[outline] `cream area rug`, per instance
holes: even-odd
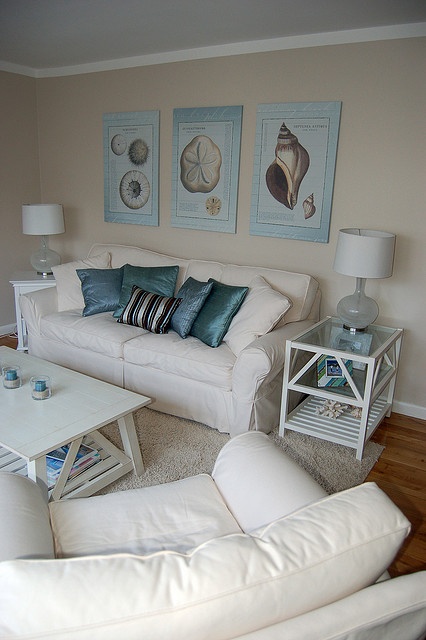
[[[200,473],[211,473],[219,451],[229,439],[229,435],[220,433],[214,429],[195,422],[158,412],[148,408],[142,408],[134,414],[135,423],[146,472],[139,478],[134,472],[129,473],[101,490],[100,494],[165,483]],[[371,442],[367,443],[362,461],[356,460],[354,449],[287,430],[283,439],[278,436],[278,428],[269,434],[274,443],[306,469],[328,493],[334,493],[362,483],[384,449],[381,445]],[[118,425],[114,422],[102,429],[102,433],[115,444],[121,447]]]

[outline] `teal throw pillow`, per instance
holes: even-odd
[[[113,314],[117,319],[121,315],[131,295],[133,285],[137,285],[141,289],[164,296],[171,297],[174,295],[179,268],[177,265],[171,266],[147,267],[143,267],[126,264],[124,267],[123,280],[118,309]]]
[[[206,344],[212,347],[218,347],[226,333],[233,318],[239,309],[248,291],[248,287],[234,286],[223,284],[211,278],[208,281],[213,283],[212,290],[194,322],[191,329],[190,334],[196,337]]]
[[[76,273],[81,282],[81,287],[85,305],[82,314],[84,316],[88,316],[104,312],[117,310],[122,286],[123,272],[123,268],[116,269],[77,269]]]
[[[140,327],[157,334],[163,334],[167,332],[172,317],[182,300],[172,297],[162,296],[157,294],[145,291],[136,286],[133,286],[131,295],[129,300],[117,322]]]
[[[176,295],[177,298],[181,298],[182,302],[177,310],[173,315],[171,322],[171,329],[178,333],[182,338],[186,338],[189,334],[194,322],[210,293],[213,286],[213,282],[201,282],[191,277],[189,277],[183,284]]]

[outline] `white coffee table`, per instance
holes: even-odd
[[[5,389],[0,376],[0,470],[16,472],[27,475],[47,491],[46,454],[63,445],[71,443],[70,449],[55,487],[49,493],[49,500],[58,500],[62,498],[89,496],[133,469],[140,476],[144,471],[143,463],[132,414],[136,410],[150,403],[151,399],[54,364],[5,347],[0,347],[0,365],[13,364],[21,367],[23,386],[16,389]],[[68,475],[83,438],[89,444],[100,451],[102,460],[68,482]],[[52,381],[52,396],[48,399],[36,401],[32,398],[29,381],[32,375],[49,375]],[[97,430],[115,420],[118,422],[124,452],[114,445]]]

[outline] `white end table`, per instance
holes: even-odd
[[[361,460],[366,443],[385,416],[389,416],[391,411],[403,333],[402,329],[371,325],[365,333],[353,335],[343,329],[342,324],[337,318],[328,317],[286,342],[286,349],[279,434],[283,438],[286,428],[357,449],[356,458]],[[332,418],[321,413],[323,400],[330,400],[347,406],[340,416]],[[295,391],[308,395],[305,400],[289,413],[289,393]],[[331,365],[327,381],[319,381],[318,370],[324,362]],[[353,409],[358,409],[359,417],[352,415]],[[361,344],[368,344],[366,349]]]
[[[29,293],[37,290],[56,286],[55,280],[53,275],[44,277],[35,271],[21,271],[13,273],[10,283],[13,285],[14,291],[15,309],[17,329],[18,339],[17,350],[24,351],[28,350],[27,341],[27,332],[26,325],[21,313],[19,297],[23,294]]]

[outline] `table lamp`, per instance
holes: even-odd
[[[64,233],[65,229],[62,204],[24,204],[22,207],[22,225],[24,234],[41,236],[41,244],[40,249],[31,255],[30,260],[31,264],[36,271],[44,277],[46,277],[52,273],[52,267],[61,263],[61,259],[59,255],[48,247],[48,236],[56,234]]]
[[[386,278],[392,275],[395,240],[395,235],[387,232],[364,229],[349,228],[340,230],[336,250],[333,268],[336,272],[356,278],[356,287],[353,294],[342,299],[337,306],[337,315],[342,320],[344,328],[354,333],[358,331],[364,331],[369,325],[375,321],[379,313],[379,308],[375,300],[365,295],[366,278]]]

